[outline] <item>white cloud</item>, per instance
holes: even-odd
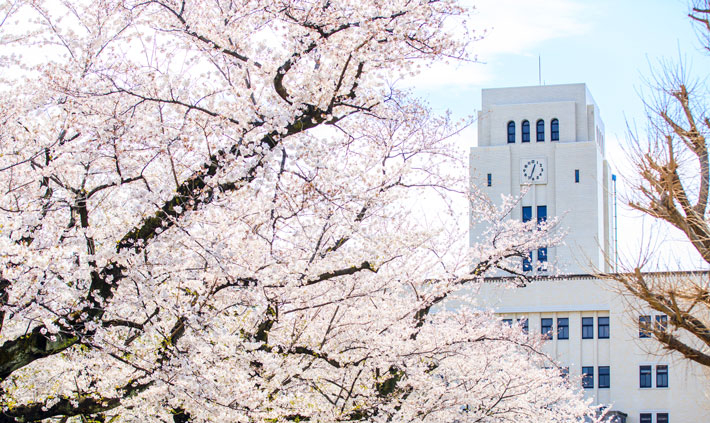
[[[471,46],[471,51],[482,62],[493,62],[496,55],[507,54],[526,54],[545,41],[587,33],[591,28],[590,16],[593,12],[589,6],[570,0],[476,0],[473,15],[468,21],[468,26],[476,34],[485,34],[483,39],[475,42]],[[440,63],[427,69],[404,84],[424,88],[440,87],[454,84],[459,87],[482,86],[492,79],[495,71],[492,67],[476,63]]]
[[[497,54],[523,54],[543,42],[553,39],[583,34],[592,29],[589,16],[592,12],[589,6],[569,0],[538,0],[534,1],[520,0],[477,0],[476,5],[476,12],[470,21],[475,28],[487,28],[487,34],[484,40],[479,41],[474,49],[480,56],[489,56]]]

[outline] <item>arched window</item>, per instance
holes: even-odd
[[[559,141],[559,122],[557,118],[551,120],[551,141]]]
[[[515,122],[511,121],[507,123],[507,142],[510,143],[515,143]]]
[[[544,120],[540,119],[536,122],[536,138],[537,142],[544,142],[545,140],[545,136],[544,131],[545,133],[545,127]]]
[[[522,129],[522,141],[523,143],[528,142],[530,142],[530,125],[529,121],[525,120],[524,120],[521,125]]]

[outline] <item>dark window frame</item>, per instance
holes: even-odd
[[[597,333],[598,339],[609,339],[610,335],[610,320],[609,316],[599,316],[597,320]]]
[[[520,324],[523,331],[523,332],[527,334],[529,330],[529,326],[528,324],[529,322],[527,318],[519,318],[518,320],[517,318],[517,323]]]
[[[580,179],[580,173],[579,169],[575,169],[575,183],[579,183]]]
[[[545,140],[545,127],[544,120],[542,119],[538,119],[536,123],[536,141],[539,142],[544,142]]]
[[[640,413],[639,420],[640,423],[652,423],[652,413]]]
[[[548,337],[546,338],[548,339],[552,339],[553,327],[553,318],[541,318],[541,335]]]
[[[652,366],[648,365],[640,365],[639,368],[639,388],[652,388]]]
[[[529,143],[530,141],[530,124],[528,120],[523,120],[521,124],[521,138],[522,136],[521,142],[524,143]]]
[[[639,338],[651,338],[652,329],[651,328],[651,315],[639,315]]]
[[[666,388],[670,385],[668,385],[669,374],[668,369],[668,365],[656,365],[656,388]]]
[[[487,175],[487,186],[490,187],[492,186],[492,175],[493,174],[489,173]]]
[[[657,413],[656,416],[656,423],[669,423],[669,413]]]
[[[610,367],[608,366],[599,366],[598,369],[598,388],[610,388]]]
[[[593,339],[594,337],[594,318],[592,317],[582,317],[582,339]]]
[[[594,366],[582,366],[582,387],[586,389],[590,389],[594,388]]]
[[[514,121],[509,121],[507,125],[507,143],[515,143],[515,134],[516,130]]]
[[[551,141],[559,141],[559,121],[556,117],[551,120]]]
[[[666,315],[656,315],[654,321],[655,319],[655,329],[660,332],[664,332],[667,330],[668,322],[668,316]]]
[[[566,318],[557,318],[557,339],[560,340],[565,340],[569,339],[569,318],[564,317]]]

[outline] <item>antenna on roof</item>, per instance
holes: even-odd
[[[538,59],[538,67],[539,81],[539,85],[542,85],[541,72],[541,57],[539,54]]]

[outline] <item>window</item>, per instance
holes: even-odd
[[[562,367],[561,370],[561,376],[566,379],[569,377],[569,367]]]
[[[609,319],[609,317],[598,317],[598,338],[601,339],[608,339],[610,334]]]
[[[551,318],[542,318],[541,321],[541,334],[547,338],[549,338],[548,339],[552,337],[552,331],[553,319]]]
[[[517,319],[518,324],[521,324],[523,332],[527,334],[528,332],[528,322],[527,318]]]
[[[522,221],[525,222],[532,220],[532,207],[528,206],[523,206],[522,209]]]
[[[512,326],[512,319],[502,319],[502,323],[505,325],[510,326]]]
[[[580,174],[579,169],[575,169],[575,183],[579,183],[580,178]]]
[[[582,320],[582,339],[593,339],[593,317],[583,317]]]
[[[511,121],[509,121],[507,127],[507,142],[510,143],[515,143],[515,122]]]
[[[537,206],[537,222],[538,226],[546,222],[547,214],[547,210],[546,206]]]
[[[487,186],[490,187],[492,186],[492,175],[493,174],[489,173],[487,175]]]
[[[559,141],[559,122],[557,118],[551,120],[551,141]]]
[[[525,120],[522,123],[522,141],[523,143],[530,142],[530,125],[529,121]]]
[[[651,366],[649,365],[639,366],[640,372],[639,374],[640,378],[640,388],[650,388],[652,387],[651,376]]]
[[[594,388],[594,367],[582,367],[582,387],[585,388]]]
[[[531,271],[532,269],[532,252],[531,250],[523,260],[523,271]]]
[[[656,423],[669,423],[669,417],[668,413],[657,413]]]
[[[557,321],[557,327],[558,339],[562,340],[569,339],[569,319],[567,318],[558,318]]]
[[[656,365],[656,388],[664,388],[668,387],[668,365]]]
[[[598,379],[599,377],[598,386],[600,388],[609,388],[610,386],[610,367],[608,366],[599,366],[598,371]]]
[[[537,121],[536,126],[536,138],[537,142],[544,142],[545,140],[544,129],[545,125],[544,124],[544,120],[541,119]]]
[[[664,315],[656,315],[655,318],[655,329],[660,332],[665,332],[667,328],[667,324],[668,316]]]
[[[639,338],[650,338],[651,334],[650,328],[651,326],[651,316],[647,315],[639,316]]]
[[[546,267],[542,264],[547,262],[547,247],[538,249],[538,253],[537,256],[541,269],[539,270],[544,270],[543,267]]]
[[[652,414],[650,413],[641,413],[640,416],[640,420],[639,418],[640,423],[652,423]]]

